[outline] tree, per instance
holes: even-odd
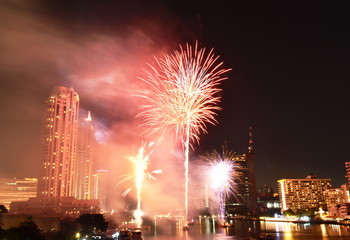
[[[317,207],[313,207],[313,208],[306,209],[305,211],[305,215],[311,217],[309,218],[314,218],[315,216],[315,212],[319,210],[318,209]]]
[[[0,214],[7,213],[8,211],[4,205],[0,205]]]
[[[28,220],[24,222],[23,221],[19,227],[9,228],[11,229],[7,230],[6,237],[5,239],[18,240],[28,239],[33,240],[44,240],[44,238],[42,234],[41,236],[41,231],[38,227],[32,220],[31,218],[28,218]]]
[[[296,214],[290,209],[283,211],[283,215],[286,216],[293,216]]]
[[[297,211],[295,213],[296,216],[300,217],[305,216],[305,213],[306,211],[302,209],[297,209]]]
[[[7,210],[4,205],[0,205],[0,240],[5,239],[5,237],[6,231],[1,227],[3,226],[2,219],[2,215],[3,213],[7,213]]]
[[[104,232],[106,231],[108,226],[108,222],[106,222],[102,214],[84,214],[74,221],[79,225],[79,227],[81,234],[86,235],[90,235],[97,232]]]
[[[2,229],[1,225],[0,227],[0,240],[7,239],[5,238],[6,236],[6,230]]]

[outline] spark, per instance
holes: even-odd
[[[142,112],[137,116],[143,118],[142,126],[146,127],[145,133],[151,136],[156,136],[160,142],[168,133],[172,133],[176,140],[180,138],[184,150],[185,158],[184,164],[185,170],[185,219],[187,222],[188,208],[188,174],[189,148],[193,147],[192,142],[199,143],[199,137],[200,133],[207,133],[206,126],[206,122],[214,125],[217,123],[216,119],[217,111],[222,109],[216,105],[221,101],[218,93],[222,91],[219,87],[221,81],[227,79],[221,75],[231,70],[222,68],[223,62],[218,62],[219,57],[214,55],[212,48],[208,53],[205,48],[198,49],[197,42],[194,48],[187,43],[185,49],[180,45],[180,51],[174,51],[172,55],[165,54],[162,59],[155,58],[155,66],[149,65],[150,69],[145,78],[139,78],[148,85],[148,89],[139,91],[139,96],[145,99],[145,103],[140,106]]]
[[[145,152],[145,144],[141,144],[143,145],[140,147],[136,156],[127,156],[127,159],[133,163],[134,167],[134,174],[130,175],[124,175],[124,178],[120,183],[133,179],[134,179],[135,186],[137,194],[137,208],[134,212],[134,216],[137,227],[140,227],[142,223],[141,219],[143,215],[141,208],[141,194],[146,178],[157,179],[153,176],[156,174],[161,174],[163,170],[156,170],[151,172],[147,172],[149,164],[149,158],[153,151],[152,149],[147,155]],[[121,195],[124,197],[132,190],[129,188]],[[153,141],[148,146],[149,148],[153,146]]]
[[[219,203],[219,212],[221,221],[225,222],[225,201],[226,197],[232,194],[234,189],[236,186],[235,180],[240,174],[236,171],[239,166],[235,162],[236,157],[234,152],[226,150],[224,146],[221,154],[215,150],[214,150],[204,158],[209,162],[208,175],[208,186],[210,190],[214,191],[216,197]]]

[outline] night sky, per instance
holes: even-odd
[[[226,142],[227,146],[238,153],[246,153],[248,146],[248,127],[253,126],[254,150],[258,185],[266,184],[277,190],[276,180],[283,178],[303,178],[312,173],[319,178],[332,178],[334,188],[345,183],[345,162],[350,161],[348,153],[350,141],[349,115],[350,43],[348,6],[337,3],[321,4],[317,1],[270,4],[266,2],[260,5],[214,1],[207,3],[203,1],[185,3],[181,1],[39,1],[15,1],[5,0],[0,2],[0,114],[0,177],[37,177],[40,162],[44,105],[45,100],[54,86],[61,85],[74,88],[80,95],[82,107],[92,111],[97,127],[106,138],[100,144],[106,144],[110,141],[122,143],[128,135],[129,123],[136,124],[134,118],[137,112],[137,102],[128,91],[138,87],[138,77],[143,75],[147,63],[152,62],[153,55],[158,57],[179,49],[179,44],[199,42],[200,47],[213,48],[226,68],[232,68],[222,86],[222,110],[218,114],[218,126],[208,126],[208,134],[201,136],[200,146],[195,146],[195,155],[220,147]]]

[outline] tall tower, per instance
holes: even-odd
[[[249,139],[248,150],[248,154],[246,154],[246,159],[247,175],[249,183],[248,186],[249,192],[249,196],[247,200],[248,202],[248,207],[250,212],[256,212],[258,207],[257,202],[256,178],[255,175],[255,168],[253,150],[253,142],[252,131],[252,127],[250,127],[249,130]]]
[[[226,209],[229,213],[234,214],[238,213],[239,214],[255,214],[257,210],[257,194],[256,190],[255,169],[254,163],[253,146],[252,129],[250,126],[249,131],[249,139],[248,152],[247,154],[237,155],[235,157],[235,163],[237,166],[236,170],[238,176],[235,180],[235,194],[229,200],[226,204]]]
[[[77,144],[77,154],[75,174],[74,187],[74,196],[78,199],[90,199],[91,179],[92,169],[93,143],[93,128],[91,116],[91,112],[80,108],[79,113],[78,131]]]
[[[253,154],[253,144],[252,131],[252,127],[250,127],[249,130],[249,141],[248,150],[248,154]]]
[[[73,196],[75,166],[77,153],[77,137],[78,121],[79,97],[73,88],[67,88],[60,86],[54,88],[46,103],[45,136],[44,151],[44,156],[38,181],[38,197],[62,197]]]

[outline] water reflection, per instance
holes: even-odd
[[[305,239],[309,240],[330,239],[350,239],[350,232],[347,227],[339,225],[311,224],[301,224],[281,222],[249,221],[238,220],[232,221],[232,227],[226,228],[219,227],[216,221],[211,218],[202,218],[193,224],[188,231],[183,231],[181,225],[178,221],[169,219],[159,219],[149,231],[143,231],[144,239],[147,240],[163,240],[168,239],[173,240],[177,239],[192,240],[206,239],[225,240],[231,239],[236,240],[241,240],[248,239],[248,229],[258,232],[265,232],[271,234],[275,240],[298,240]]]

